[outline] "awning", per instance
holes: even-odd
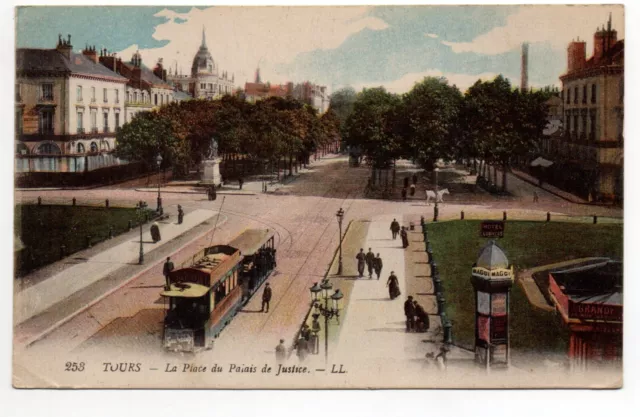
[[[209,287],[198,284],[192,283],[179,283],[177,284],[171,284],[170,289],[165,291],[161,292],[161,296],[168,297],[197,298],[202,297],[208,293]]]
[[[548,167],[554,164],[553,163],[553,162],[548,160],[541,157],[539,157],[537,158],[531,162],[530,166],[534,167],[537,166]]]

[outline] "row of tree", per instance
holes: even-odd
[[[537,152],[539,141],[547,121],[547,107],[545,103],[553,92],[546,90],[522,92],[512,87],[506,78],[499,76],[491,81],[478,81],[463,94],[455,85],[450,86],[445,78],[428,77],[415,85],[411,91],[402,95],[391,94],[383,88],[366,89],[357,94],[351,89],[339,90],[332,95],[331,107],[343,123],[341,131],[345,144],[365,156],[374,169],[388,169],[395,159],[404,158],[414,160],[427,170],[431,170],[438,159],[453,160],[481,161],[480,172],[487,164],[502,167],[503,177],[502,187],[506,190],[506,172],[514,161],[526,158]]]
[[[161,108],[157,111],[139,113],[117,133],[118,146],[116,152],[119,157],[132,161],[142,162],[151,170],[159,153],[163,158],[163,168],[171,167],[178,176],[188,173],[190,168],[198,165],[209,152],[212,138],[217,139],[219,156],[237,155],[267,164],[279,164],[281,160],[288,159],[291,174],[294,161],[308,162],[310,155],[323,148],[332,147],[339,142],[339,120],[333,112],[329,111],[320,116],[316,109],[291,98],[272,97],[252,104],[237,96],[225,96],[218,100],[195,100],[175,102]]]

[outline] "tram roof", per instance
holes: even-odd
[[[165,291],[161,292],[161,296],[169,297],[188,298],[197,298],[201,297],[205,295],[209,292],[209,287],[198,284],[184,282],[186,283],[172,284],[170,285],[170,289]]]
[[[239,249],[242,255],[251,255],[258,251],[264,244],[268,240],[275,234],[269,229],[247,229],[240,235],[233,240],[228,245],[233,247]]]

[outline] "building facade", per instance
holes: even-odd
[[[597,30],[594,36],[594,50],[591,58],[586,59],[586,42],[578,40],[571,42],[568,48],[568,71],[560,77],[562,84],[563,120],[563,134],[551,142],[548,150],[550,155],[556,155],[569,176],[574,177],[574,187],[582,188],[580,193],[591,200],[600,201],[622,200],[623,191],[623,142],[624,98],[624,40],[617,40],[617,32],[611,28],[611,19],[606,26]]]
[[[190,75],[181,75],[176,67],[174,73],[170,70],[166,80],[178,91],[186,92],[195,99],[215,99],[225,95],[234,93],[234,75],[220,69],[210,53],[206,44],[204,27],[203,29],[202,41],[199,49],[193,59]]]
[[[72,52],[71,35],[65,40],[59,37],[56,49],[32,49],[26,48],[17,50],[15,111],[16,129],[15,141],[16,157],[16,169],[17,173],[40,172],[77,172],[120,164],[119,160],[108,153],[115,148],[115,132],[123,122],[125,90],[127,79],[99,64],[95,49],[87,47],[79,54]],[[95,158],[83,158],[88,155]]]

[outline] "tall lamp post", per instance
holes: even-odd
[[[343,297],[340,289],[336,289],[334,293],[329,297],[329,293],[333,286],[327,279],[324,279],[321,284],[315,283],[310,289],[313,304],[317,312],[323,316],[324,316],[325,328],[325,364],[328,363],[328,325],[331,318],[336,317],[338,323],[339,323],[340,301]],[[321,299],[325,301],[324,306],[320,303]],[[332,303],[331,307],[329,307],[329,299],[331,299]],[[319,296],[322,291],[322,297]]]
[[[159,153],[156,158],[156,162],[158,169],[158,185],[157,206],[157,212],[162,215],[162,201],[160,187],[161,186],[160,181],[160,169],[163,159],[162,157]]]
[[[342,255],[342,223],[344,216],[344,212],[342,208],[340,208],[336,214],[337,219],[339,226],[339,259],[338,270],[337,275],[341,276],[343,272]]]
[[[439,197],[438,192],[438,175],[439,169],[437,166],[434,170],[435,174],[435,196],[436,194],[435,200],[434,213],[434,217],[433,222],[437,221],[438,217],[438,211],[439,213],[438,204]]]
[[[136,211],[139,222],[140,237],[139,256],[138,264],[142,265],[144,262],[143,238],[143,233],[142,228],[144,216],[144,209],[146,208],[146,204],[141,201],[136,205]]]

